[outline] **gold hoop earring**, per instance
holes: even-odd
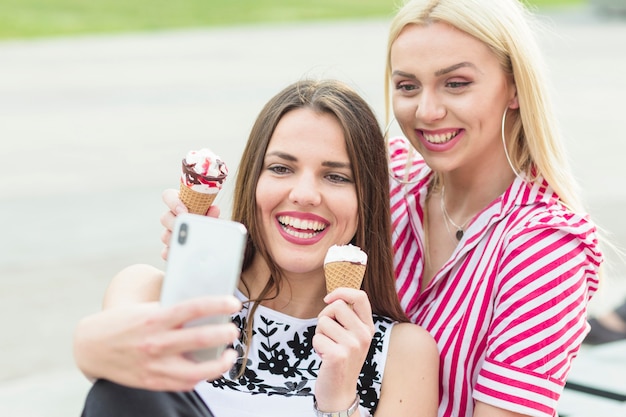
[[[502,118],[501,129],[501,136],[504,149],[504,152],[509,165],[515,175],[519,178],[523,180],[523,179],[519,172],[514,167],[507,148],[505,134],[505,128],[506,116],[508,111],[508,107],[506,107]]]

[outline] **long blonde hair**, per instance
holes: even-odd
[[[497,57],[504,71],[512,75],[516,86],[520,109],[509,110],[509,116],[514,122],[511,129],[506,133],[506,146],[515,172],[523,172],[530,181],[542,176],[557,194],[562,202],[575,212],[583,212],[583,207],[578,197],[579,191],[571,171],[549,97],[548,85],[545,75],[546,68],[534,34],[541,27],[533,15],[517,0],[410,0],[399,9],[391,23],[388,42],[385,78],[385,104],[387,119],[390,120],[391,82],[391,70],[390,55],[392,45],[406,25],[426,25],[436,22],[446,23],[472,36],[487,45]]]

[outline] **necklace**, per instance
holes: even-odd
[[[456,224],[449,215],[446,209],[445,204],[445,186],[442,186],[441,191],[441,210],[444,217],[444,222],[447,230],[451,237],[453,234],[451,230],[450,231],[449,223],[457,229],[454,235],[457,241],[461,240],[464,234],[464,230],[467,225],[471,219],[471,217],[469,218],[461,225]]]

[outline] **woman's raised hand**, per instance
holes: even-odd
[[[156,302],[142,303],[107,309],[82,319],[75,332],[74,343],[75,361],[85,375],[92,379],[104,378],[126,386],[153,390],[174,391],[190,391],[199,381],[216,379],[233,365],[237,353],[228,348],[216,361],[195,362],[185,356],[184,352],[232,343],[238,337],[238,330],[232,323],[184,328],[183,324],[191,320],[208,315],[229,315],[241,309],[241,303],[233,296],[195,298],[169,307],[162,307]]]
[[[161,257],[166,261],[169,249],[169,244],[176,216],[180,214],[189,212],[187,208],[179,198],[179,189],[166,189],[162,194],[162,199],[168,209],[162,215],[160,219],[161,224],[165,229],[161,236],[161,240],[165,246],[162,250]],[[212,205],[206,213],[207,216],[218,218],[220,214],[220,210],[218,206]]]
[[[358,378],[368,353],[374,332],[371,306],[367,295],[364,291],[347,288],[338,288],[323,298],[327,305],[318,316],[319,320],[313,342],[313,346],[322,359],[321,365],[315,387],[315,393],[318,409],[323,410],[337,411],[347,409],[353,402],[355,398]]]

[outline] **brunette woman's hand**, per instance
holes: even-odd
[[[328,304],[319,315],[316,333],[313,339],[313,346],[322,359],[315,387],[315,393],[318,409],[326,411],[335,411],[346,410],[354,401],[357,391],[357,380],[368,353],[374,333],[374,327],[371,306],[367,295],[364,291],[347,288],[338,288],[325,297],[324,301]]]
[[[162,194],[162,199],[168,209],[167,211],[162,214],[160,221],[162,225],[165,229],[161,236],[161,240],[165,246],[162,250],[161,255],[164,260],[167,260],[167,257],[169,249],[169,244],[176,216],[180,214],[189,212],[187,208],[179,198],[179,189],[166,189]],[[211,205],[206,214],[208,216],[218,218],[220,214],[220,210],[218,206]]]
[[[74,339],[74,357],[79,368],[90,379],[105,378],[122,385],[153,390],[178,391],[190,391],[199,381],[216,379],[231,367],[235,360],[235,351],[227,349],[217,360],[196,363],[185,356],[184,352],[232,343],[238,337],[238,330],[232,323],[184,328],[183,324],[191,320],[208,315],[230,315],[241,309],[241,303],[233,296],[203,297],[190,300],[168,307],[162,307],[156,302],[139,303],[106,309],[81,320],[76,329]]]

